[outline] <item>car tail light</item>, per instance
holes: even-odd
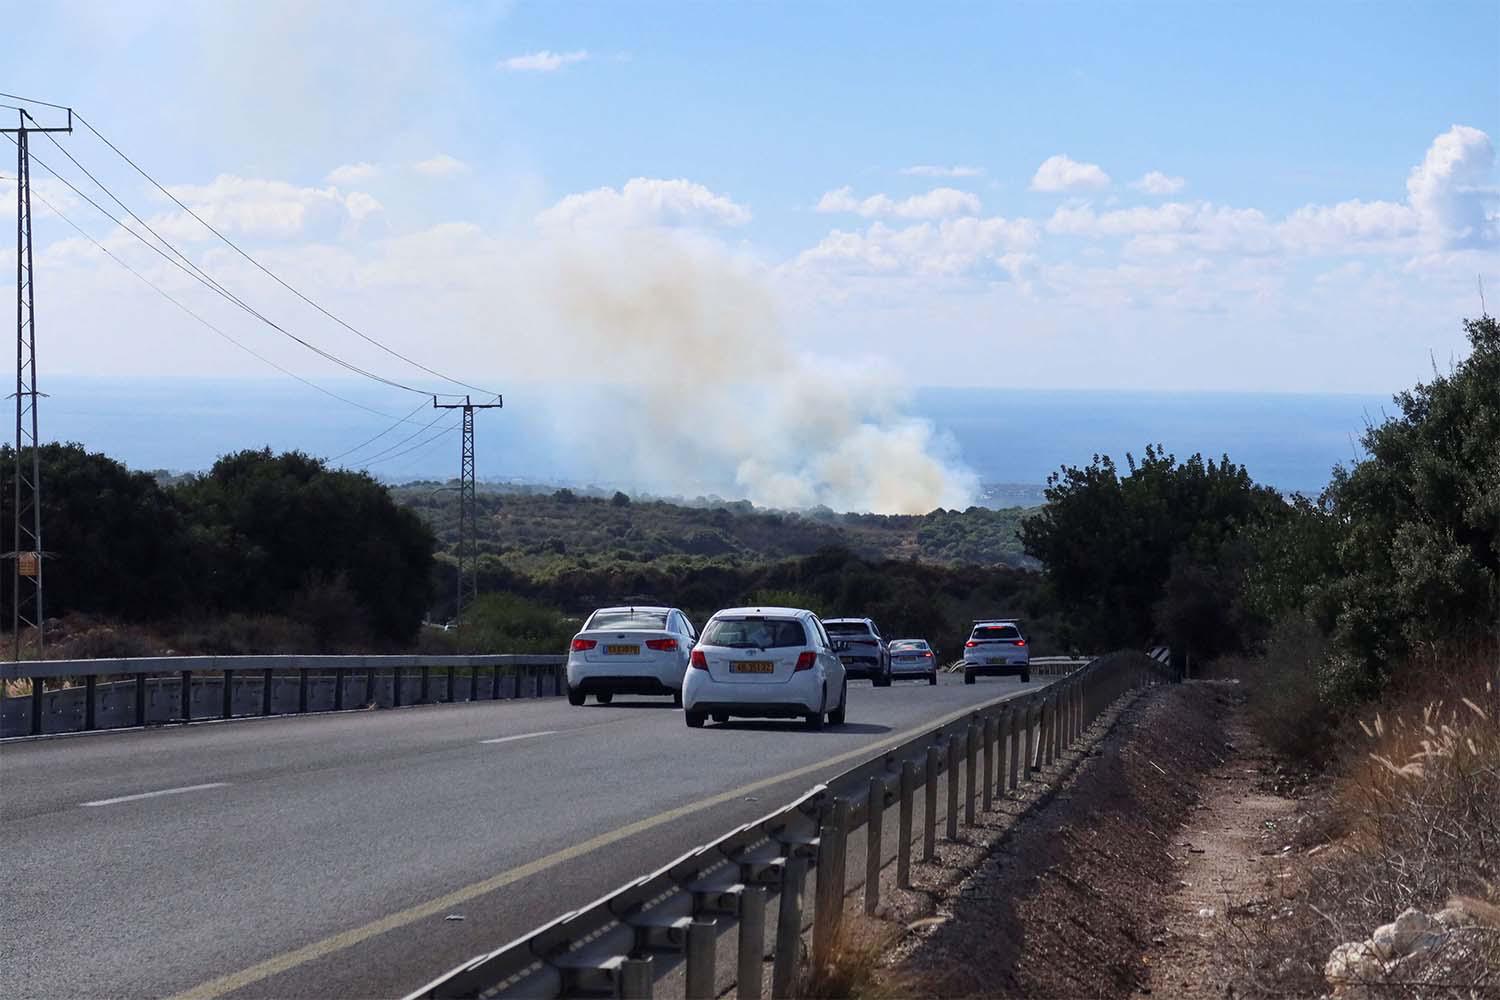
[[[665,638],[661,639],[648,639],[645,644],[649,649],[659,651],[670,651],[678,649],[678,643],[676,639],[672,638]]]
[[[1017,647],[1022,647],[1026,646],[1026,641],[1023,639],[1017,639],[1019,640],[1014,640],[1012,644]]]
[[[922,654],[926,658],[933,658],[934,654],[930,651],[927,651]]]
[[[595,648],[597,644],[597,640],[574,638],[571,644],[571,651],[576,652],[591,650]]]
[[[979,644],[973,640],[968,640],[965,644],[965,648],[974,648]]]
[[[690,666],[697,669],[708,670],[708,665],[705,653],[701,650],[696,649],[692,651],[690,658]]]
[[[812,669],[816,662],[816,654],[812,651],[804,651],[799,656],[795,666],[795,671],[798,672]]]

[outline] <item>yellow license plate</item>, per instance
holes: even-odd
[[[774,663],[762,661],[734,661],[731,665],[732,672],[738,673],[761,674],[769,674],[774,672]]]
[[[618,645],[606,645],[605,649],[606,655],[640,655],[640,645],[628,645],[620,644]]]

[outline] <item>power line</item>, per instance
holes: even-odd
[[[361,450],[387,434],[402,424],[407,422],[427,405],[425,401],[420,403],[412,411],[367,440],[339,454],[327,459],[330,464],[340,460],[349,455]]]
[[[364,461],[360,464],[365,467],[383,462],[388,462],[426,447],[446,436],[453,428],[455,424],[451,422],[436,433],[410,447],[396,453]]]
[[[390,445],[364,460],[362,464],[368,465],[373,462],[386,460],[398,456],[390,454],[408,443],[431,428],[447,415],[440,413],[430,421],[406,437],[392,445]]]
[[[189,277],[213,291],[278,332],[323,358],[351,372],[389,386],[424,396],[431,395],[425,391],[384,377],[337,356],[315,345],[281,326],[244,302],[201,271],[189,260],[186,266],[130,227],[38,157],[32,155],[31,159],[107,218]],[[95,180],[98,185],[159,240],[181,259],[188,259],[132,212],[101,184]]]
[[[65,111],[70,109],[66,106],[61,105],[8,93],[0,93],[0,97],[8,98],[30,104],[34,104]]]
[[[40,194],[34,194],[39,201],[97,249],[186,314],[222,338],[269,366],[295,380],[334,399],[388,420],[390,415],[336,393],[288,369],[256,351],[200,315],[121,259]],[[425,401],[405,417],[401,418],[398,423],[405,422],[425,405]],[[9,180],[8,175],[0,174],[0,180]]]
[[[397,351],[348,323],[291,285],[266,267],[195,212],[96,129],[88,120],[75,113],[75,117],[94,135],[161,192],[243,258],[284,288],[334,322],[390,355],[428,374],[453,384],[487,395],[498,396],[496,392],[466,383],[429,367]]]

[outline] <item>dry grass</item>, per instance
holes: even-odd
[[[829,959],[820,965],[813,963],[810,957],[801,968],[791,994],[799,1000],[844,1000],[871,996],[877,969],[892,940],[889,925],[847,913],[831,943]]]
[[[1297,886],[1234,923],[1227,945],[1243,974],[1238,991],[1250,996],[1319,995],[1329,988],[1322,971],[1332,949],[1339,944],[1366,939],[1409,907],[1432,914],[1460,896],[1476,927],[1423,960],[1386,964],[1359,987],[1369,997],[1449,997],[1500,996],[1500,928],[1485,926],[1485,907],[1500,903],[1500,657],[1493,647],[1439,659],[1433,655],[1408,665],[1406,690],[1359,720],[1359,733],[1332,788],[1308,804],[1316,825],[1343,831],[1336,841],[1310,849]]]

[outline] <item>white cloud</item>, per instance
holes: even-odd
[[[943,166],[939,165],[915,165],[900,169],[899,173],[903,175],[929,177],[958,178],[969,178],[982,176],[985,172],[983,168],[964,165]]]
[[[578,50],[567,52],[553,52],[549,50],[541,50],[536,52],[509,57],[499,63],[500,68],[511,71],[554,72],[568,65],[585,61],[590,57],[586,50]]]
[[[1130,185],[1135,189],[1151,195],[1169,195],[1177,193],[1185,187],[1186,183],[1185,179],[1179,176],[1170,176],[1160,171],[1151,171]]]
[[[1095,191],[1108,188],[1112,180],[1099,165],[1079,162],[1062,153],[1049,158],[1040,165],[1031,181],[1030,188],[1034,191],[1054,193],[1059,192]]]
[[[354,185],[375,178],[380,174],[380,168],[367,162],[349,163],[335,168],[328,173],[325,179],[328,183],[339,185]]]
[[[1383,201],[1365,202],[1356,199],[1329,206],[1308,205],[1290,214],[1278,227],[1286,249],[1293,252],[1318,252],[1345,253],[1359,248],[1378,251],[1397,251],[1410,248],[1395,243],[1416,235],[1420,224],[1419,214],[1409,205]]]
[[[244,233],[285,237],[301,233],[314,216],[323,212],[341,213],[356,221],[381,208],[372,196],[357,192],[345,196],[337,187],[318,188],[302,187],[281,181],[246,178],[225,174],[206,185],[179,185],[169,187],[170,192],[217,228],[226,228]],[[204,238],[207,234],[179,212],[160,221],[170,235],[185,238]]]
[[[796,259],[797,266],[866,272],[952,276],[966,273],[987,262],[1008,270],[1018,261],[1005,255],[1031,248],[1039,239],[1035,225],[1028,220],[1009,220],[1002,217],[967,217],[924,223],[898,229],[876,222],[863,232],[834,231]]]
[[[469,172],[470,168],[468,164],[447,154],[438,154],[437,156],[415,163],[412,168],[421,174],[437,177]]]
[[[851,188],[846,186],[823,194],[815,210],[824,213],[852,213],[868,218],[892,216],[905,219],[934,219],[962,215],[977,215],[981,210],[980,200],[974,194],[947,187],[937,188],[923,194],[897,200],[881,193],[861,200],[855,198]]]
[[[633,178],[620,189],[609,187],[568,195],[538,215],[537,222],[545,230],[572,229],[612,229],[660,226],[741,226],[753,218],[748,208],[699,184],[683,179]]]
[[[1493,211],[1496,193],[1493,183],[1495,151],[1488,135],[1477,128],[1456,125],[1437,137],[1429,148],[1423,163],[1413,169],[1407,180],[1408,201],[1421,220],[1421,227],[1431,243],[1440,248],[1480,247],[1500,241],[1500,219]]]

